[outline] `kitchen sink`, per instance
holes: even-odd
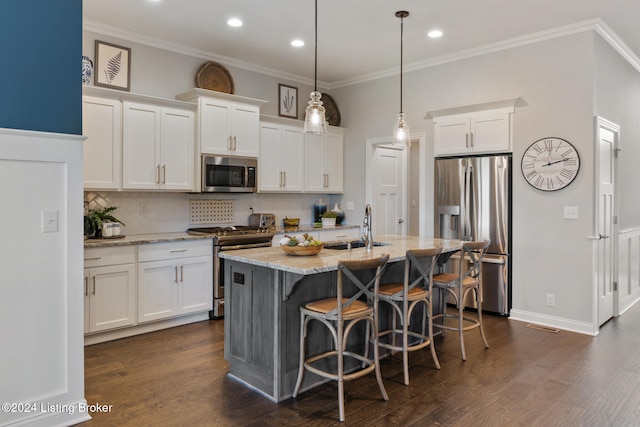
[[[347,250],[348,246],[347,242],[341,241],[337,241],[333,242],[324,242],[324,249]],[[354,240],[350,242],[352,249],[365,247],[365,242],[361,240]],[[384,242],[378,242],[374,241],[372,246],[385,246],[391,244]]]

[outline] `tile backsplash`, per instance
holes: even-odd
[[[245,194],[240,195],[224,194],[204,194],[137,192],[85,192],[85,202],[89,203],[90,210],[112,206],[118,207],[112,214],[127,225],[121,233],[129,235],[165,232],[182,232],[191,226],[228,225],[230,223],[218,224],[190,224],[190,210],[191,200],[234,200],[234,225],[247,225],[250,213],[272,213],[276,215],[276,224],[281,226],[283,217],[300,218],[300,224],[308,224],[312,222],[313,205],[322,197],[330,210],[339,201],[341,196],[332,196],[313,194]],[[351,224],[359,222],[349,217],[348,211],[345,223]]]

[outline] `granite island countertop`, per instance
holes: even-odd
[[[435,247],[443,247],[443,252],[451,252],[461,249],[463,241],[427,237],[387,235],[385,236],[376,236],[375,241],[388,244],[383,246],[374,246],[371,253],[367,253],[365,248],[359,248],[351,249],[350,254],[348,250],[323,249],[318,255],[308,256],[294,256],[288,255],[279,247],[248,249],[221,252],[219,256],[223,258],[248,264],[304,275],[308,275],[336,270],[339,261],[345,259],[362,259],[378,257],[384,254],[389,254],[391,262],[403,260],[408,249],[423,249]]]
[[[126,246],[150,243],[166,242],[192,240],[209,239],[213,237],[206,235],[192,235],[185,232],[173,232],[169,233],[159,233],[132,235],[128,235],[120,238],[108,238],[90,239],[84,240],[84,248],[110,247],[115,246]]]

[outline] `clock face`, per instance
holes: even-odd
[[[533,143],[525,152],[522,159],[521,168],[524,177],[530,185],[540,190],[547,191],[554,191],[562,189],[571,183],[577,176],[580,166],[580,159],[577,151],[569,142],[560,138],[551,137],[541,139]]]

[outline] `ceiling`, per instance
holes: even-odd
[[[640,14],[640,1],[633,0],[323,0],[318,0],[318,85],[330,88],[384,73],[397,73],[400,62],[400,19],[395,17],[396,10],[408,10],[410,15],[404,22],[404,69],[485,48],[499,47],[503,42],[560,28],[570,31],[573,25],[600,18],[636,55],[640,55],[640,32],[637,27]],[[215,60],[223,64],[289,77],[293,80],[314,81],[314,0],[155,0],[83,0],[83,11],[86,29],[157,46],[165,46]],[[244,26],[231,28],[225,23],[230,16],[243,19]],[[430,39],[425,34],[436,27],[445,33],[440,39]],[[305,47],[295,48],[289,44],[295,37],[305,41]]]

